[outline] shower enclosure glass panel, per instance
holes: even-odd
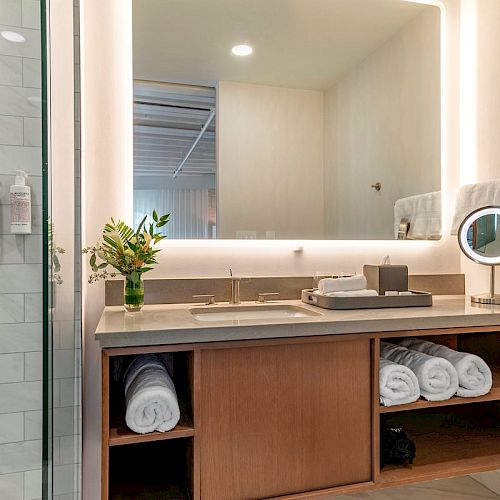
[[[79,196],[79,120],[77,112],[63,111],[69,119],[70,140],[75,129],[75,147],[61,140],[58,116],[54,116],[55,103],[60,103],[60,78],[53,75],[51,69],[57,58],[52,58],[49,0],[0,0],[0,500],[80,499],[80,391],[80,291]],[[28,174],[27,184],[31,189],[31,233],[13,234],[10,222],[10,187],[15,183],[15,173],[19,168]],[[69,66],[63,80],[73,86],[73,69]],[[78,32],[68,34],[78,48]],[[78,5],[70,1],[70,12],[77,11]],[[74,92],[74,102],[78,103],[78,92]],[[60,150],[63,143],[66,153],[65,157]],[[77,70],[78,53],[74,57]],[[71,91],[69,101],[73,102]]]
[[[46,159],[46,144],[42,140],[42,118],[41,65],[44,48],[41,21],[41,3],[34,1],[11,0],[0,2],[0,499],[33,499],[42,497],[42,455],[47,456],[42,424],[47,415],[43,410],[43,364],[44,328],[42,242],[44,225],[42,215],[42,149]],[[30,234],[12,234],[10,224],[10,203],[9,188],[14,184],[15,169],[23,169],[28,175],[27,183],[31,189],[31,208],[32,226]]]
[[[43,183],[44,257],[44,315],[43,446],[44,457],[43,478],[43,497],[49,499],[79,499],[81,492],[81,389],[80,267],[79,192],[79,103],[78,82],[73,79],[73,74],[78,75],[78,23],[73,23],[75,31],[71,37],[74,44],[73,61],[76,70],[66,69],[65,51],[61,49],[61,9],[68,6],[57,6],[58,11],[51,11],[49,2],[45,2],[42,18],[49,26],[48,64],[44,73],[44,96],[46,90],[47,102],[44,115],[44,138],[47,142],[44,159]],[[79,9],[76,1],[73,13]]]

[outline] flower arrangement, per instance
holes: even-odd
[[[124,300],[125,308],[130,311],[140,310],[144,302],[144,290],[141,275],[153,269],[152,265],[156,263],[156,255],[160,250],[153,247],[166,237],[156,231],[169,221],[170,213],[159,217],[155,209],[152,214],[152,222],[147,223],[148,215],[144,217],[135,231],[121,220],[116,221],[112,218],[104,227],[101,240],[96,245],[85,248],[81,252],[91,255],[89,261],[92,271],[88,279],[89,283],[93,283],[99,280],[114,277],[121,273],[125,278],[125,293]],[[112,267],[115,271],[107,271],[108,266]]]

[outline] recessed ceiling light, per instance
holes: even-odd
[[[25,41],[25,40],[24,36],[16,32],[12,31],[1,31],[1,36],[5,39],[11,42],[17,43],[21,43]]]
[[[240,44],[238,45],[233,46],[231,50],[234,55],[239,56],[247,56],[253,53],[253,49],[250,45],[246,44]]]

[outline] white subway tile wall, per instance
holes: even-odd
[[[41,62],[40,0],[0,0],[0,31],[14,31],[24,36],[24,43],[12,43],[0,36],[0,500],[33,500],[42,497],[42,313],[42,209]],[[61,277],[67,283],[76,283],[73,290],[62,288],[61,304],[74,304],[74,311],[57,310],[56,298],[53,328],[53,490],[54,498],[58,500],[76,500],[80,495],[81,418],[80,337],[80,272],[77,266],[73,276],[72,260],[80,261],[80,142],[79,23],[78,19],[79,3],[74,0],[75,112],[75,231],[74,248],[67,248],[64,258],[67,264]],[[9,188],[14,182],[15,170],[19,168],[27,171],[32,192],[32,234],[26,236],[10,234]],[[74,300],[67,297],[75,291]]]
[[[0,58],[0,84],[5,85],[9,85],[22,86],[22,59],[17,57],[9,56],[5,56],[1,55]]]
[[[8,414],[0,414],[0,444],[16,442],[23,441],[25,433],[24,432],[24,424],[23,413],[12,413]]]
[[[2,493],[2,500],[18,500],[24,497],[24,473],[16,473],[14,474],[0,474],[0,490]]]
[[[41,449],[42,427],[41,421],[42,399],[41,365],[42,361],[42,338],[41,193],[41,160],[40,37],[40,2],[36,0],[0,0],[0,30],[16,31],[24,36],[25,43],[12,43],[0,37],[0,280],[0,386],[0,499],[5,500],[21,500],[41,498]],[[29,183],[33,190],[32,213],[34,234],[30,237],[10,234],[9,188],[19,167],[29,173]],[[59,428],[68,429],[64,418]]]

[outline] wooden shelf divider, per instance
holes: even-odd
[[[109,446],[114,446],[148,442],[165,440],[192,437],[194,436],[194,428],[188,425],[178,424],[175,428],[170,431],[164,432],[155,432],[144,434],[138,434],[129,429],[126,426],[112,427],[109,434]]]
[[[398,412],[411,411],[430,408],[460,405],[496,401],[500,401],[500,367],[496,366],[491,367],[493,377],[493,384],[489,393],[483,396],[469,398],[467,397],[460,397],[454,396],[448,400],[433,402],[420,399],[413,403],[390,406],[379,406],[379,411],[381,414]]]

